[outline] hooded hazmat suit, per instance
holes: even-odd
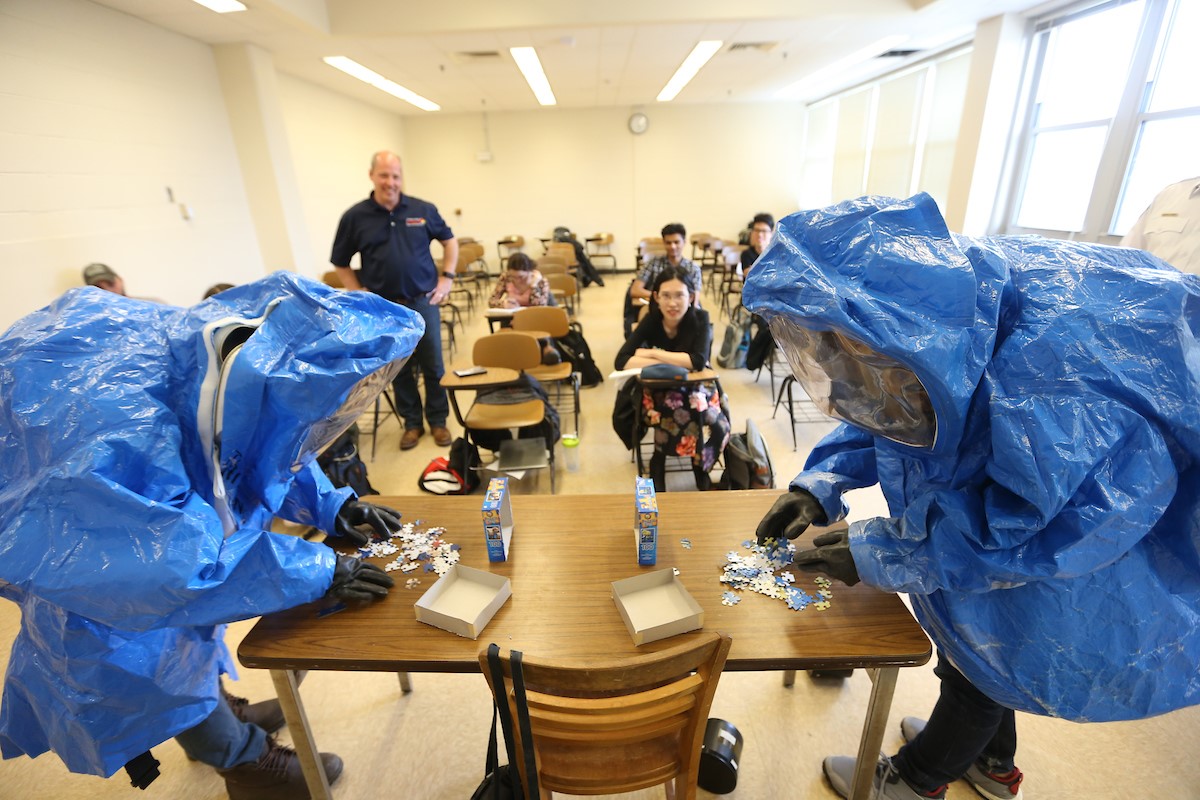
[[[218,674],[233,670],[221,624],[291,607],[323,596],[332,583],[336,555],[326,546],[267,531],[274,515],[334,532],[336,514],[352,491],[333,488],[315,464],[315,455],[385,387],[424,333],[420,317],[371,293],[338,291],[282,271],[183,309],[124,298],[92,288],[77,289],[16,323],[0,341],[0,593],[22,608],[22,626],[13,646],[0,706],[0,750],[5,758],[55,751],[71,771],[110,776],[133,757],[204,720],[217,705]]]
[[[1200,702],[1200,352],[1194,335],[1200,322],[1200,282],[1141,251],[1027,237],[965,238],[949,233],[932,199],[922,194],[903,202],[874,196],[787,217],[749,277],[743,295],[745,305],[770,320],[777,339],[794,325],[847,338],[912,371],[925,389],[936,423],[932,441],[916,446],[843,423],[816,446],[792,486],[814,494],[831,522],[845,517],[844,492],[879,483],[893,515],[850,524],[850,550],[862,580],[884,590],[910,593],[915,614],[940,650],[979,689],[1008,708],[1082,721],[1118,720],[1150,716]],[[795,343],[779,341],[795,367]]]

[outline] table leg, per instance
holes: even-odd
[[[409,672],[399,672],[398,676],[400,687],[403,694],[411,693],[412,689]]]
[[[796,670],[792,669],[784,670],[783,679],[783,687],[793,687],[795,680]]]
[[[298,690],[298,677],[295,670],[269,670],[302,768],[311,800],[331,800],[331,791],[307,718]]]
[[[850,800],[867,800],[871,792],[874,772],[878,759],[897,680],[898,667],[884,667],[866,670],[873,684],[855,767],[855,772],[851,786]]]

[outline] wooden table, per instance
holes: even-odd
[[[704,627],[729,634],[733,640],[726,671],[868,668],[874,683],[859,749],[859,768],[852,797],[867,798],[899,667],[924,665],[932,655],[930,643],[899,597],[860,584],[850,588],[835,582],[829,610],[793,612],[781,601],[746,591],[737,606],[722,606],[721,597],[728,587],[718,581],[730,550],[748,554],[742,547],[779,492],[756,491],[659,494],[658,564],[654,567],[638,567],[632,530],[634,497],[627,495],[513,496],[514,533],[509,562],[488,563],[480,516],[481,497],[377,497],[370,500],[397,509],[407,521],[446,528],[446,539],[461,546],[461,563],[510,577],[514,593],[474,642],[416,621],[413,606],[418,594],[399,588],[380,601],[322,617],[317,612],[331,601],[322,600],[262,618],[241,643],[237,655],[245,667],[270,669],[313,798],[329,798],[329,789],[297,689],[296,670],[397,671],[407,689],[407,671],[477,673],[477,653],[493,641],[539,656],[586,659],[623,658],[672,646],[676,637],[636,648],[611,599],[611,581],[655,569],[678,567],[682,582],[705,611]],[[812,577],[796,570],[797,583],[813,594]],[[692,540],[691,550],[680,546],[682,536]],[[407,575],[396,573],[401,588]],[[432,584],[422,572],[424,589]]]

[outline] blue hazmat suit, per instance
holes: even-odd
[[[336,553],[323,545],[268,531],[274,516],[333,532],[337,513],[352,491],[333,488],[315,463],[316,456],[385,386],[414,349],[425,328],[420,316],[370,293],[342,291],[281,271],[184,309],[135,300],[88,287],[69,291],[51,305],[18,321],[0,340],[0,594],[22,606],[22,624],[13,646],[0,704],[0,750],[5,758],[54,751],[73,772],[110,776],[137,755],[204,720],[217,707],[219,675],[235,668],[222,639],[222,624],[276,611],[320,598],[332,584]]]
[[[913,372],[925,390],[937,425],[933,440],[916,446],[871,431],[873,421],[840,425],[817,445],[791,486],[814,494],[831,522],[845,517],[844,492],[879,483],[892,515],[850,524],[850,551],[862,581],[884,590],[909,593],[916,616],[940,650],[977,688],[1010,709],[1083,721],[1137,719],[1200,703],[1200,353],[1195,336],[1200,320],[1200,281],[1141,251],[1031,237],[966,237],[950,234],[933,200],[923,193],[905,201],[872,196],[786,217],[749,277],[742,296],[747,307],[767,318],[785,352],[793,345],[779,338],[795,325],[848,338]]]

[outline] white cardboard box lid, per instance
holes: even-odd
[[[621,616],[635,643],[640,645],[703,627],[704,612],[670,568],[612,582],[613,597]]]
[[[512,593],[510,580],[506,577],[462,565],[457,563],[415,602],[416,618],[420,621],[468,638],[476,639],[487,624]]]

